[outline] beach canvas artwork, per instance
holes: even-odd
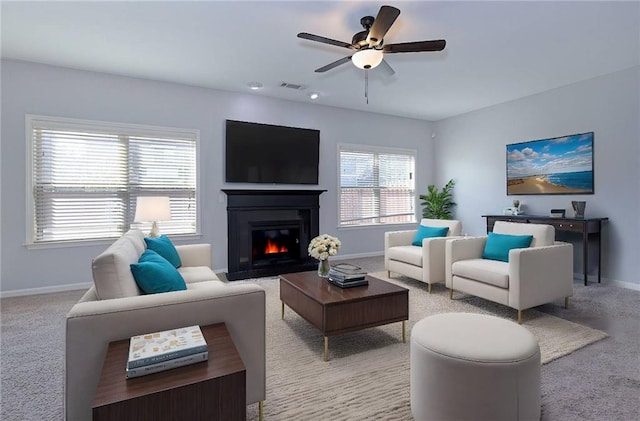
[[[566,194],[594,194],[593,151],[594,132],[589,132],[553,138],[536,140],[507,145],[507,195]]]

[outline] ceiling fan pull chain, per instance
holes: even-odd
[[[364,70],[365,74],[365,92],[366,104],[370,103],[369,102],[368,95],[368,70],[366,69]]]

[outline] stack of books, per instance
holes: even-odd
[[[341,263],[333,266],[330,269],[328,277],[329,282],[342,288],[346,288],[364,285],[368,285],[368,281],[366,279],[366,272],[360,267],[346,263]]]
[[[126,369],[126,378],[132,378],[146,375],[208,360],[208,347],[199,325],[134,336],[130,338],[129,356]]]

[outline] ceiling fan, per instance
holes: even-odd
[[[382,5],[376,17],[368,16],[363,17],[360,22],[364,29],[353,36],[351,43],[336,40],[304,32],[298,33],[297,37],[305,39],[341,47],[356,51],[351,55],[340,59],[315,70],[315,72],[322,73],[350,61],[357,67],[366,70],[375,68],[379,66],[388,76],[396,73],[384,59],[384,54],[418,52],[442,51],[446,44],[445,40],[420,41],[383,45],[384,37],[399,15],[401,10],[391,6]]]

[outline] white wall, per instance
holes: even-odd
[[[200,88],[14,61],[2,61],[1,84],[2,93],[1,114],[2,121],[1,192],[1,291],[6,292],[39,288],[43,291],[59,289],[63,286],[91,282],[90,262],[107,244],[85,247],[28,249],[24,246],[26,227],[25,114],[30,114],[199,129],[201,134],[200,158],[201,184],[202,240],[214,244],[214,269],[220,270],[227,267],[227,242],[226,205],[219,191],[224,188],[274,188],[247,184],[225,184],[223,180],[224,119],[232,119],[319,129],[321,133],[320,170],[319,186],[289,187],[327,189],[320,197],[321,207],[320,231],[338,235],[344,243],[340,255],[377,254],[383,249],[383,233],[388,227],[337,230],[337,143],[358,143],[416,149],[418,153],[416,181],[418,192],[423,192],[433,180],[433,142],[431,138],[432,123],[423,121],[271,99],[256,95],[232,93]]]
[[[456,180],[455,199],[458,204],[455,215],[463,221],[463,231],[473,235],[481,235],[487,231],[483,214],[499,213],[517,197],[530,214],[548,215],[551,208],[563,208],[572,216],[571,200],[586,200],[586,217],[609,217],[603,236],[603,277],[633,288],[640,287],[640,278],[636,259],[640,256],[640,145],[640,66],[629,69],[437,122],[435,126],[436,138],[435,153],[436,179],[441,184],[452,178]],[[594,130],[595,195],[506,196],[506,144],[560,136]],[[581,273],[581,259],[580,248],[576,247],[576,273]]]

